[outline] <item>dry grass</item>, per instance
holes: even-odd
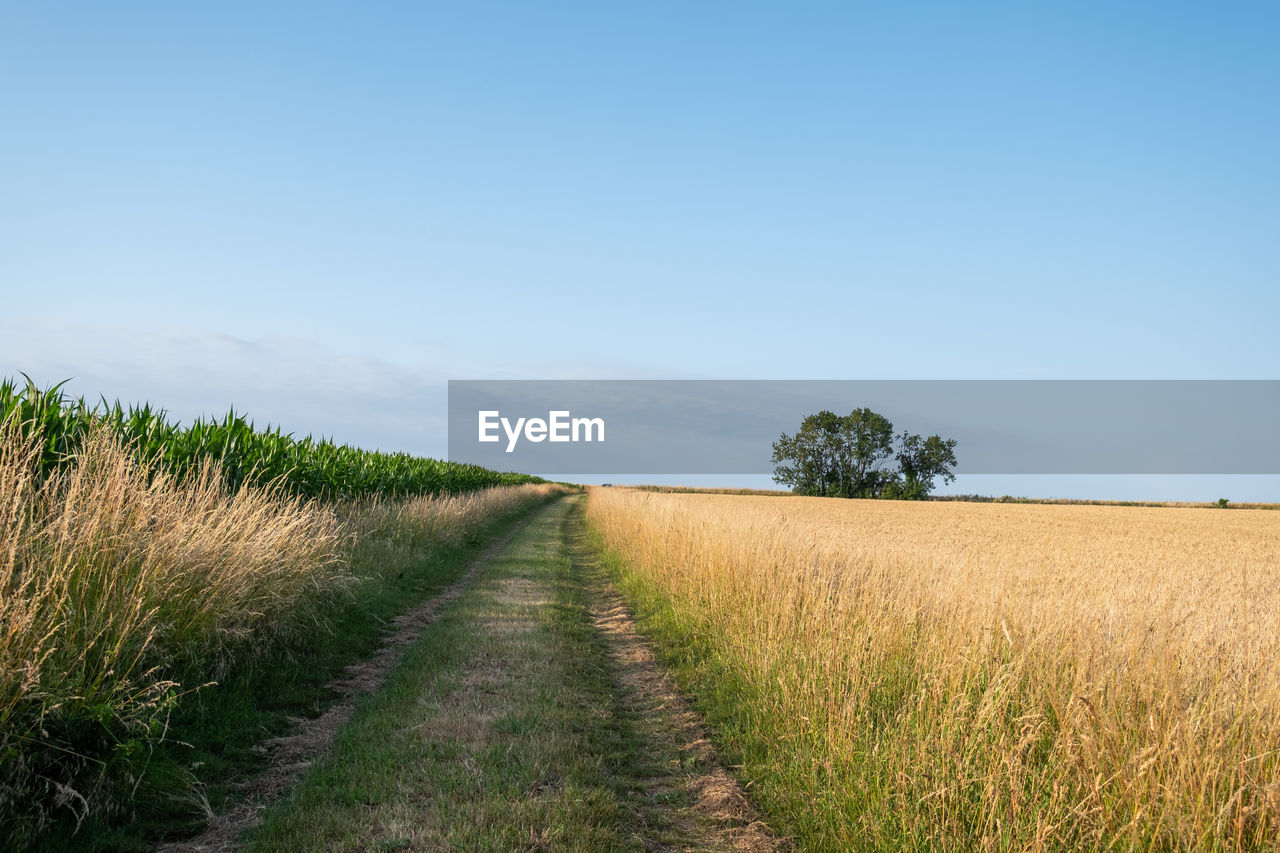
[[[297,731],[285,736],[272,738],[259,746],[271,756],[270,765],[262,772],[238,786],[248,796],[228,811],[211,817],[207,826],[197,837],[160,846],[159,853],[216,853],[240,849],[237,839],[245,832],[259,826],[264,807],[296,783],[301,773],[330,749],[338,733],[350,721],[358,700],[381,689],[406,649],[417,643],[442,609],[461,595],[488,562],[510,542],[514,532],[491,544],[450,587],[392,620],[379,648],[372,656],[346,668],[341,676],[327,685],[343,696],[342,700],[328,708],[318,717],[298,721]],[[503,488],[490,496],[511,511],[519,510],[524,503],[554,492],[555,487],[524,486]],[[424,517],[420,507],[414,518]],[[514,497],[520,501],[513,505],[509,501]]]
[[[374,499],[347,504],[340,507],[344,527],[355,537],[369,536],[392,540],[405,539],[420,543],[423,538],[441,544],[456,545],[464,542],[492,519],[509,516],[524,507],[547,500],[551,496],[566,493],[566,487],[553,483],[493,487],[459,494],[428,495],[400,500]]]
[[[316,590],[333,588],[343,574],[334,552],[340,537],[334,514],[287,499],[272,488],[245,488],[229,496],[216,466],[207,464],[181,484],[163,472],[149,471],[105,428],[90,435],[65,472],[40,483],[33,474],[37,449],[9,424],[0,436],[0,756],[0,814],[36,813],[36,821],[63,805],[81,814],[110,808],[120,787],[135,783],[130,766],[163,731],[166,712],[180,686],[166,677],[183,666],[214,675],[229,658],[296,624],[306,613],[301,604]]]
[[[1271,512],[1074,506],[883,502],[651,493],[595,488],[588,503],[591,523],[631,565],[633,588],[654,591],[674,614],[685,638],[739,685],[728,702],[763,803],[814,850],[844,846],[1027,849],[1166,847],[1208,849],[1275,848],[1280,830],[1280,517]]]
[[[70,464],[43,482],[36,474],[39,446],[22,437],[13,420],[0,426],[0,844],[27,844],[50,817],[67,808],[74,814],[108,816],[129,803],[155,743],[165,737],[169,711],[179,696],[291,636],[306,638],[327,629],[322,620],[331,598],[358,583],[348,562],[358,536],[378,536],[420,551],[427,544],[461,542],[494,517],[544,499],[548,486],[501,487],[465,495],[341,506],[301,502],[274,486],[227,489],[218,466],[208,462],[180,479],[145,465],[105,427],[90,432]]]

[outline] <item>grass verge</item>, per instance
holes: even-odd
[[[555,493],[548,487],[516,487],[455,497],[343,505],[337,509],[348,538],[339,550],[349,582],[342,594],[324,595],[312,602],[311,630],[282,636],[265,652],[232,660],[223,668],[216,683],[183,695],[167,713],[164,741],[147,743],[147,754],[131,765],[137,782],[123,809],[110,814],[91,813],[80,822],[65,814],[47,827],[30,846],[40,850],[137,851],[152,849],[155,843],[197,832],[210,812],[221,812],[237,794],[236,783],[260,770],[267,760],[257,744],[291,729],[291,718],[316,716],[337,697],[326,685],[349,664],[367,657],[377,647],[386,626],[394,616],[436,594],[457,579],[478,552]],[[198,664],[173,670],[172,681],[199,685],[207,676]]]
[[[626,778],[618,770],[629,766],[638,749],[633,730],[615,711],[617,687],[601,639],[588,614],[585,585],[562,547],[563,524],[570,500],[546,508],[486,567],[478,581],[447,607],[403,657],[381,692],[358,706],[349,725],[339,733],[331,753],[311,767],[292,794],[268,812],[248,849],[259,851],[342,849],[452,849],[508,851],[547,848],[592,851],[645,849],[626,816]]]
[[[695,609],[673,601],[662,587],[634,568],[627,556],[610,547],[598,531],[588,528],[585,537],[597,564],[615,586],[633,616],[636,626],[652,643],[657,658],[701,714],[721,761],[734,768],[738,781],[752,792],[752,799],[776,834],[799,842],[799,849],[851,849],[840,844],[829,847],[804,843],[823,834],[813,823],[803,817],[810,809],[815,791],[812,783],[796,785],[787,761],[779,761],[776,752],[778,726],[760,696],[769,688],[752,683],[722,652],[721,639],[708,629],[706,618]]]

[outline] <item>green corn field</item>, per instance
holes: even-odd
[[[395,497],[460,493],[493,486],[544,482],[541,478],[406,454],[367,451],[308,436],[299,440],[277,428],[256,429],[253,422],[232,409],[221,420],[199,419],[184,427],[169,419],[165,411],[146,404],[126,406],[103,399],[95,407],[62,392],[62,383],[42,390],[24,374],[25,384],[9,379],[0,382],[0,423],[15,416],[25,435],[38,435],[42,443],[41,472],[47,475],[71,457],[94,423],[107,423],[148,467],[158,466],[181,479],[210,459],[220,464],[224,483],[234,491],[246,483],[278,483],[290,494],[307,499],[340,500],[379,496]]]

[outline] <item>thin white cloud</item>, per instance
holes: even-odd
[[[446,445],[446,376],[432,367],[407,366],[364,355],[344,353],[311,339],[282,336],[251,340],[197,328],[132,328],[72,321],[6,318],[0,321],[0,377],[26,373],[42,386],[69,379],[65,390],[95,400],[100,396],[128,403],[147,401],[167,409],[173,417],[187,421],[199,415],[221,415],[232,406],[250,416],[260,425],[270,422],[296,434],[332,435],[336,440],[366,447],[443,455]]]

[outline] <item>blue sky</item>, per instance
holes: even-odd
[[[368,446],[444,454],[444,380],[459,378],[1277,378],[1280,301],[1280,8],[1266,4],[1118,4],[372,3],[10,4],[0,11],[0,376],[26,371],[43,384],[72,376],[75,393],[155,401],[183,417],[236,405],[259,419]],[[1219,483],[1042,483],[1016,491],[1196,499]],[[1229,481],[1233,497],[1280,499],[1280,478]]]

